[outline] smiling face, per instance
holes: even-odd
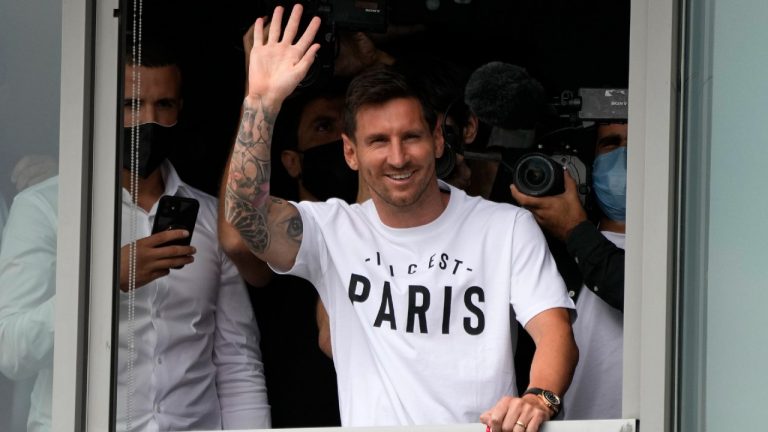
[[[443,208],[435,171],[435,158],[443,153],[443,140],[438,127],[434,134],[423,115],[421,105],[416,98],[396,98],[380,104],[369,104],[361,107],[356,114],[356,128],[354,138],[343,134],[345,157],[350,167],[359,171],[362,180],[368,187],[382,221],[387,222],[388,217],[408,216],[407,220],[412,221],[417,225],[438,216]]]

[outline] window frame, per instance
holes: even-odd
[[[67,0],[63,2],[62,32],[61,189],[59,259],[57,271],[57,309],[73,313],[57,314],[53,414],[57,430],[112,430],[111,407],[113,327],[113,292],[100,288],[114,285],[115,252],[116,190],[116,132],[118,92],[118,19],[114,17],[119,1]],[[630,26],[629,139],[633,144],[628,156],[628,194],[635,198],[627,204],[628,229],[627,234],[623,409],[624,418],[641,420],[646,430],[669,430],[673,408],[671,404],[674,313],[676,269],[677,161],[676,151],[679,98],[679,0],[632,0]],[[547,425],[546,430],[580,430],[605,421],[563,423]]]
[[[679,207],[677,188],[679,177],[677,149],[680,99],[679,91],[680,51],[680,0],[632,0],[630,27],[629,119],[628,141],[632,143],[628,156],[627,195],[635,198],[627,201],[627,222],[624,331],[623,418],[638,418],[645,430],[670,431],[674,408],[671,402],[674,381],[672,363],[674,355],[673,332],[676,317],[674,312],[677,271],[676,261],[678,248],[676,222]]]
[[[117,95],[117,20],[114,13],[118,8],[117,0],[64,0],[62,4],[62,45],[59,153],[59,219],[56,285],[56,305],[53,384],[52,419],[55,430],[110,430],[110,419],[112,319],[112,290],[102,288],[114,286],[115,242],[116,145]]]

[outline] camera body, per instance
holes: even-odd
[[[548,155],[538,152],[532,152],[524,155],[518,159],[513,170],[513,183],[524,194],[536,197],[558,195],[564,192],[564,169],[567,169],[570,175],[576,182],[580,198],[583,205],[589,190],[586,178],[588,171],[586,165],[578,156],[571,154],[558,154]]]
[[[387,30],[387,0],[305,0],[301,2],[305,9],[300,25],[301,35],[313,16],[318,16],[321,20],[321,25],[315,38],[315,42],[320,44],[320,49],[314,62],[306,76],[299,85],[299,89],[325,83],[334,75],[334,63],[338,54],[338,31],[354,31],[382,33]],[[286,14],[284,20],[288,19]]]
[[[628,91],[624,88],[586,88],[580,88],[575,92],[568,90],[562,92],[559,97],[555,99],[553,106],[561,118],[566,118],[573,122],[596,121],[608,122],[613,121],[625,121],[628,117]]]
[[[557,195],[564,192],[563,167],[567,170],[576,183],[580,199],[583,206],[590,191],[590,170],[580,156],[591,153],[587,151],[579,151],[579,145],[575,145],[571,142],[575,132],[594,127],[599,122],[626,121],[628,102],[626,89],[614,88],[579,88],[576,92],[564,91],[552,105],[559,118],[566,122],[565,126],[557,128],[542,138],[537,140],[533,150],[525,153],[518,158],[513,169],[513,182],[521,192],[536,197]]]

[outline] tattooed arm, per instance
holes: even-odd
[[[244,101],[241,122],[229,166],[225,197],[225,214],[227,221],[235,227],[250,250],[261,259],[280,269],[287,269],[293,266],[303,234],[301,217],[295,207],[284,201],[270,196],[269,184],[271,169],[270,149],[275,119],[283,101],[296,87],[306,74],[320,45],[311,43],[320,23],[317,17],[313,18],[305,32],[296,43],[292,43],[297,33],[302,7],[296,4],[293,9],[281,40],[282,7],[276,7],[266,40],[262,40],[264,21],[259,17],[254,25],[255,38],[249,61],[248,78],[248,93]]]

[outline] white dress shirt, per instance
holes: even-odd
[[[46,432],[50,430],[51,396],[53,358],[56,247],[58,178],[54,177],[24,190],[14,198],[0,250],[0,371],[12,380],[36,377],[31,397],[27,428],[29,432]]]
[[[259,334],[244,283],[219,246],[216,228],[216,199],[181,182],[170,162],[161,167],[165,184],[165,194],[192,197],[201,203],[192,241],[197,250],[194,262],[136,290],[133,328],[135,340],[131,426],[134,431],[259,428],[270,427],[270,416],[259,349]],[[51,359],[53,340],[53,305],[56,241],[57,179],[52,179],[24,191],[11,210],[9,236],[0,256],[0,369],[10,377],[37,374],[29,421],[30,431],[50,431]],[[128,295],[121,292],[118,363],[117,430],[125,430],[128,384]],[[130,241],[131,218],[135,218],[136,239],[150,235],[157,204],[148,212],[133,208],[129,195],[124,189],[122,197],[122,245]]]

